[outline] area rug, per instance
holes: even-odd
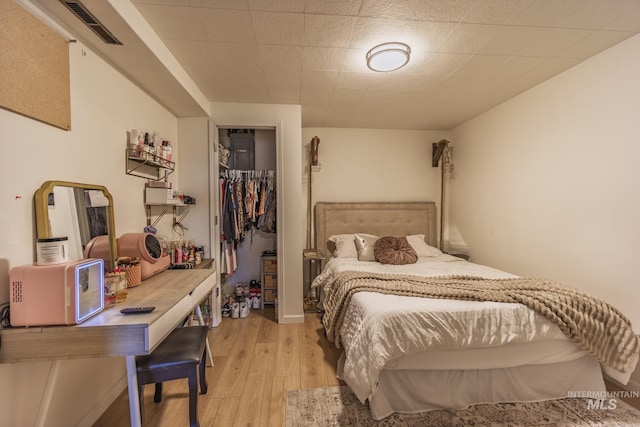
[[[502,427],[539,426],[586,427],[599,426],[603,427],[640,426],[640,411],[617,398],[615,409],[596,409],[588,406],[587,399],[568,398],[550,401],[530,403],[508,403],[475,405],[463,410],[440,410],[414,414],[394,414],[380,421],[374,421],[371,417],[368,406],[360,403],[347,386],[288,391],[286,406],[286,427],[319,426],[377,426],[412,427],[423,426],[436,427],[481,426]]]

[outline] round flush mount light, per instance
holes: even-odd
[[[369,50],[366,55],[367,65],[371,70],[378,72],[387,72],[399,69],[409,62],[411,50],[409,46],[403,43],[397,42],[390,42],[378,45]]]

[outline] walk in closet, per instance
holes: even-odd
[[[276,201],[277,197],[276,168],[276,129],[246,129],[218,128],[219,135],[219,204],[221,221],[220,226],[220,270],[222,283],[223,303],[225,296],[229,297],[228,316],[234,318],[244,316],[241,308],[239,315],[231,310],[233,301],[245,302],[249,309],[266,308],[273,309],[277,300],[277,283],[274,287],[274,277],[269,277],[269,296],[265,301],[263,257],[268,256],[277,261]]]

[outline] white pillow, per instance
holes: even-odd
[[[443,254],[439,249],[429,245],[424,241],[425,235],[410,235],[412,236],[407,236],[407,240],[416,252],[419,258],[426,257],[435,257],[439,256]]]
[[[354,234],[342,234],[338,235],[333,235],[328,238],[329,242],[333,243],[335,247],[333,251],[333,257],[340,258],[357,258],[358,256],[355,244],[354,238]]]
[[[354,236],[357,253],[357,257],[359,261],[375,261],[374,248],[375,243],[379,237],[374,235],[360,233],[356,233]]]
[[[363,248],[370,243],[371,247],[371,253],[373,253],[373,245],[379,237],[369,234],[360,233],[358,234],[347,234],[333,235],[329,237],[328,241],[332,243],[335,247],[332,253],[335,258],[356,258],[362,261],[369,260],[368,252],[364,249],[358,252],[357,239],[357,235],[366,238],[366,244],[362,242]],[[415,235],[407,236],[407,240],[416,252],[419,258],[424,257],[436,257],[443,254],[439,249],[429,245],[425,242],[423,234]],[[361,251],[365,253],[360,254]]]

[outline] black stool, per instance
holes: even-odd
[[[208,329],[207,325],[176,328],[150,355],[136,356],[136,366],[141,417],[144,422],[143,395],[143,385],[155,383],[154,402],[159,403],[162,399],[162,382],[183,378],[188,378],[189,392],[189,409],[190,427],[199,427],[197,413],[198,379],[198,367],[200,380],[200,390],[202,394],[207,394],[207,385],[205,371],[205,352]]]

